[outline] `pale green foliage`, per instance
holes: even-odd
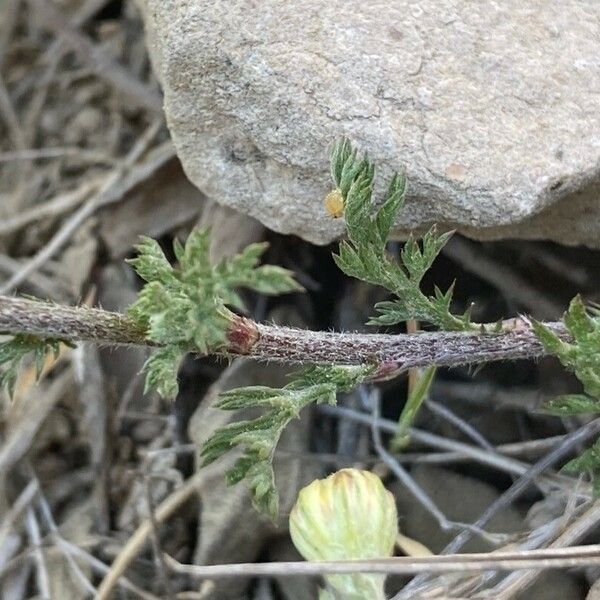
[[[414,388],[409,395],[404,406],[398,422],[398,427],[390,443],[392,449],[398,451],[404,449],[410,442],[409,428],[411,427],[423,403],[427,398],[437,370],[435,366],[429,366],[421,372],[418,380]]]
[[[548,352],[555,354],[566,368],[574,373],[581,382],[587,395],[600,401],[600,314],[597,308],[586,309],[580,296],[576,296],[571,302],[569,307],[563,318],[564,324],[573,338],[572,342],[563,341],[551,329],[539,322],[533,322],[534,331]]]
[[[157,242],[145,237],[137,247],[138,256],[130,261],[136,271],[147,283],[140,292],[137,300],[128,310],[129,314],[147,328],[147,339],[163,346],[145,364],[146,389],[157,389],[163,396],[172,397],[177,393],[177,370],[183,356],[190,351],[196,351],[204,354],[222,349],[226,342],[227,331],[232,315],[228,307],[243,309],[243,303],[237,291],[240,287],[266,294],[277,294],[301,289],[289,271],[277,266],[268,265],[258,266],[260,258],[268,246],[264,243],[251,244],[239,254],[212,264],[209,253],[210,241],[208,230],[197,229],[191,233],[185,245],[175,241],[174,252],[179,265],[171,266]]]
[[[586,308],[580,296],[575,296],[562,319],[573,340],[569,342],[563,340],[551,329],[539,322],[533,322],[534,331],[548,352],[555,354],[563,365],[575,374],[582,384],[585,394],[573,394],[559,397],[551,401],[548,408],[551,413],[563,416],[586,413],[600,413],[600,310],[596,307]],[[600,492],[600,439],[579,457],[569,462],[564,468],[571,472],[589,471],[593,475],[595,492]]]
[[[411,319],[426,321],[447,330],[467,330],[472,328],[468,312],[458,316],[450,313],[450,305],[452,298],[452,287],[444,293],[437,286],[433,297],[425,295],[420,289],[421,281],[452,233],[437,234],[435,227],[431,228],[419,243],[411,237],[404,246],[399,261],[390,256],[386,251],[386,245],[395,217],[404,204],[405,178],[397,173],[392,177],[384,201],[377,207],[373,200],[374,165],[366,157],[360,158],[347,139],[343,139],[335,145],[331,158],[331,170],[334,183],[341,193],[345,204],[344,216],[347,228],[348,241],[340,244],[339,255],[334,256],[337,266],[348,275],[385,288],[396,296],[396,300],[377,303],[375,307],[380,314],[370,320],[370,324],[391,325]]]
[[[581,414],[588,414],[600,412],[600,401],[584,394],[567,394],[551,399],[546,405],[546,412],[553,415],[560,416],[571,416]]]
[[[586,472],[591,474],[594,495],[600,496],[600,438],[590,447],[586,450],[578,457],[568,462],[563,468],[565,472],[577,474]]]
[[[174,398],[178,392],[178,384],[177,377],[180,363],[184,352],[176,345],[172,345],[156,350],[146,362],[144,366],[144,370],[146,374],[145,387],[145,393],[151,390],[155,390],[162,396],[166,398]]]
[[[262,415],[254,419],[236,422],[217,430],[201,449],[205,464],[210,463],[235,447],[240,447],[244,453],[227,473],[228,483],[235,484],[246,478],[251,490],[253,502],[257,509],[275,519],[278,513],[278,492],[275,484],[272,464],[275,450],[282,432],[292,419],[298,418],[301,410],[311,403],[335,403],[337,392],[352,390],[374,371],[372,366],[329,366],[325,367],[312,367],[299,374],[295,380],[282,389],[254,386],[230,390],[222,394],[217,407],[226,410],[236,410],[257,407],[265,409]]]
[[[348,140],[342,140],[333,147],[331,158],[332,178],[344,201],[344,214],[349,240],[340,244],[339,255],[333,257],[342,271],[351,276],[386,288],[397,297],[394,301],[380,303],[375,306],[380,315],[371,320],[373,324],[390,325],[413,318],[426,321],[450,330],[463,330],[472,328],[468,313],[456,317],[450,313],[451,289],[444,293],[436,288],[434,297],[428,297],[420,291],[420,282],[451,234],[438,235],[433,228],[424,237],[420,245],[412,239],[405,244],[399,263],[386,253],[386,245],[395,217],[403,204],[406,179],[397,173],[391,180],[383,203],[376,208],[371,197],[375,167],[366,157],[360,158]],[[219,407],[230,410],[260,406],[269,409],[256,420],[235,423],[216,432],[203,448],[204,462],[210,462],[236,446],[242,446],[245,452],[228,474],[229,482],[235,483],[245,478],[249,479],[254,502],[258,509],[273,516],[277,513],[278,496],[272,468],[273,454],[281,433],[290,420],[298,416],[300,410],[312,402],[335,402],[336,392],[354,388],[374,369],[370,366],[358,367],[316,367],[304,372],[299,379],[280,390],[260,387],[243,388],[225,393]]]
[[[30,335],[24,335],[20,334],[15,336],[10,339],[0,343],[0,366],[4,367],[0,373],[0,386],[7,392],[9,396],[12,396],[21,363],[28,355],[32,355],[33,360],[36,368],[36,376],[39,377],[44,364],[45,357],[50,352],[57,356],[59,352],[59,347],[62,340],[51,338],[42,338]]]

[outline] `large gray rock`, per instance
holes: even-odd
[[[164,88],[167,119],[177,151],[189,178],[208,196],[256,218],[277,231],[296,234],[319,244],[330,241],[343,233],[343,222],[330,219],[321,203],[329,189],[328,148],[342,133],[353,139],[374,158],[384,176],[404,167],[409,179],[409,202],[399,221],[398,235],[438,222],[477,238],[518,237],[547,239],[600,246],[600,2],[593,0],[479,2],[475,0],[302,0],[230,0],[224,3],[195,0],[141,0],[153,61]]]

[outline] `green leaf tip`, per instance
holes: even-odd
[[[572,459],[563,466],[562,471],[569,473],[579,473],[588,472],[593,475],[600,470],[600,437],[593,445],[576,458]]]
[[[397,299],[377,304],[376,309],[379,314],[370,320],[368,324],[393,325],[412,318],[431,323],[447,330],[470,330],[474,328],[468,311],[461,315],[453,315],[450,311],[452,296],[452,285],[445,293],[436,288],[434,296],[427,296],[420,289],[422,279],[451,236],[453,232],[438,233],[433,226],[418,243],[413,237],[406,242],[398,260],[390,256],[385,247],[397,214],[403,208],[406,189],[405,175],[395,173],[391,179],[382,202],[377,204],[373,199],[374,164],[366,157],[361,157],[346,138],[334,145],[331,155],[331,173],[336,188],[340,190],[344,201],[344,211],[348,240],[340,243],[339,253],[333,257],[337,265],[347,275],[388,289]]]
[[[195,229],[191,233],[184,245],[176,239],[173,248],[178,264],[172,267],[159,244],[154,240],[144,236],[136,247],[138,256],[128,261],[146,283],[140,292],[137,299],[128,309],[128,314],[145,327],[147,340],[164,347],[148,360],[145,366],[147,390],[156,390],[162,395],[173,398],[177,393],[177,368],[186,352],[194,351],[206,354],[224,350],[227,343],[227,332],[234,316],[229,308],[244,309],[243,302],[237,290],[244,288],[264,294],[277,294],[302,290],[290,271],[274,265],[258,265],[268,245],[264,243],[251,244],[238,254],[224,258],[214,264],[210,257],[210,232],[206,229]]]
[[[567,330],[572,335],[572,341],[565,341],[554,331],[545,325],[536,321],[532,322],[533,330],[548,353],[556,355],[565,368],[573,372],[581,382],[587,395],[600,401],[600,318],[596,313],[594,308],[588,309],[580,296],[576,296],[571,302],[563,317],[563,321]]]
[[[279,439],[286,426],[294,419],[298,418],[302,409],[313,403],[335,403],[337,392],[350,391],[375,371],[373,366],[315,366],[300,372],[294,380],[280,390],[262,386],[254,386],[230,390],[221,394],[217,407],[226,410],[236,410],[260,407],[265,411],[255,419],[235,422],[217,430],[204,444],[201,451],[204,466],[236,447],[240,447],[243,453],[226,475],[228,483],[235,484],[246,478],[249,485],[253,503],[257,510],[275,520],[279,511],[279,498],[272,464]]]
[[[177,346],[166,346],[168,347],[157,349],[145,363],[143,369],[146,375],[144,394],[154,389],[162,396],[166,398],[173,398],[177,395],[178,389],[177,375],[182,358],[182,353]]]
[[[390,443],[390,447],[396,451],[401,451],[409,444],[410,440],[409,430],[412,425],[423,403],[427,398],[434,378],[437,370],[435,366],[429,366],[421,372],[415,386],[408,395],[405,405],[402,410],[398,423],[398,426]]]
[[[597,498],[600,497],[600,438],[598,438],[592,446],[584,451],[577,457],[571,460],[564,465],[561,470],[568,474],[589,474],[591,480],[593,497]]]
[[[600,413],[600,314],[596,305],[587,308],[580,295],[576,295],[563,316],[563,322],[572,339],[568,341],[551,328],[537,321],[532,322],[533,330],[547,352],[554,354],[565,368],[574,373],[583,386],[584,394],[572,394],[555,398],[548,403],[547,411],[558,416],[566,416],[582,414]],[[592,446],[564,466],[563,470],[570,473],[590,473],[594,495],[600,497],[600,437]]]
[[[13,396],[20,367],[23,361],[30,354],[36,369],[36,378],[41,375],[46,356],[51,353],[56,357],[59,353],[61,343],[69,343],[57,338],[43,338],[32,335],[18,334],[0,343],[0,364],[3,368],[0,372],[0,385],[11,398]]]
[[[588,396],[584,394],[570,394],[554,398],[548,402],[545,408],[545,412],[557,416],[569,416],[581,414],[590,414],[600,412],[600,400]]]

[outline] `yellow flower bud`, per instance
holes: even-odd
[[[290,515],[290,532],[294,545],[307,561],[387,558],[392,555],[395,541],[398,531],[396,506],[392,494],[386,490],[379,478],[371,472],[355,469],[343,469],[322,480],[316,480],[300,491],[297,501]],[[347,600],[375,600],[384,599],[384,575],[374,574],[325,575],[332,597]]]
[[[344,202],[341,191],[339,189],[335,189],[328,193],[324,200],[324,204],[327,211],[329,215],[335,218],[339,218],[343,216],[345,207]]]

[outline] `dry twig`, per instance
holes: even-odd
[[[600,417],[585,425],[575,432],[570,434],[555,448],[536,463],[522,475],[499,497],[489,506],[474,524],[479,527],[483,527],[499,512],[514,502],[540,475],[570,454],[573,448],[600,433]],[[393,598],[393,600],[410,600],[418,590],[420,594],[426,586],[427,576],[418,576]],[[448,554],[456,552],[471,538],[471,531],[463,531],[447,545],[443,552]],[[572,485],[570,492],[574,490],[576,486]]]
[[[449,520],[436,505],[431,498],[417,483],[392,455],[388,453],[383,444],[378,422],[380,418],[380,403],[379,390],[374,388],[369,395],[369,400],[372,406],[371,430],[374,446],[378,455],[402,484],[426,510],[434,517],[441,529],[445,531],[456,530],[468,530],[493,543],[498,543],[505,537],[489,533],[480,528],[467,523],[462,523]]]
[[[140,174],[134,170],[129,176],[128,187],[124,189],[121,181],[146,150],[162,125],[162,121],[155,121],[133,147],[119,167],[114,170],[108,175],[100,189],[89,201],[78,209],[59,229],[49,242],[28,262],[23,266],[21,270],[0,287],[0,294],[6,294],[22,283],[34,272],[57,253],[79,227],[101,207],[120,199],[125,191],[140,181]],[[159,158],[160,165],[173,156],[170,144],[160,153]],[[148,165],[142,165],[137,168],[142,172],[144,177],[148,176]],[[157,168],[156,161],[151,161],[153,169]]]
[[[30,507],[27,512],[25,522],[31,544],[33,547],[33,553],[37,569],[36,572],[37,576],[36,579],[39,592],[43,600],[51,600],[49,577],[45,557],[41,545],[41,538],[38,521],[33,508]]]
[[[75,52],[80,60],[94,71],[97,76],[107,81],[128,100],[137,106],[148,111],[156,116],[162,116],[162,99],[160,93],[154,88],[149,85],[138,80],[122,66],[116,63],[98,46],[68,23],[64,19],[57,9],[51,4],[42,0],[28,0],[31,6],[40,12],[43,17],[43,24],[49,28],[66,44]]]
[[[600,502],[595,502],[588,510],[565,530],[555,541],[551,543],[548,549],[560,548],[564,548],[578,541],[585,535],[596,527],[600,521]],[[518,572],[507,577],[493,588],[474,597],[479,598],[493,598],[496,600],[508,600],[518,594],[534,581],[539,575],[539,571],[531,570]]]
[[[16,231],[34,222],[47,218],[59,216],[80,204],[92,193],[99,187],[102,179],[98,178],[90,181],[85,181],[77,189],[59,194],[50,200],[23,211],[9,218],[4,219],[0,224],[0,237]]]
[[[496,570],[501,571],[510,571],[526,569],[534,569],[538,571],[551,568],[567,568],[600,565],[600,545],[583,546],[564,548],[551,548],[531,551],[444,555],[429,557],[398,557],[386,559],[341,561],[246,563],[219,565],[183,565],[169,556],[165,557],[168,565],[176,572],[204,579],[215,578],[273,576],[271,577],[316,576],[327,574],[370,573],[385,573],[391,575],[408,575],[420,573],[441,573]]]
[[[153,530],[153,525],[149,518],[141,524],[129,539],[113,563],[110,569],[99,586],[98,593],[95,600],[109,600],[114,586],[125,572],[131,562],[144,547]],[[198,472],[190,478],[174,491],[157,506],[154,512],[155,526],[162,524],[181,506],[199,491],[198,486],[204,476],[203,472]]]

